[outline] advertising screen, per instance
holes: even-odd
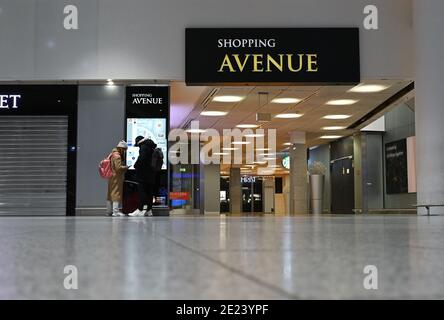
[[[127,141],[128,145],[127,158],[127,165],[130,169],[134,169],[134,164],[138,158],[139,152],[139,148],[134,145],[136,136],[142,136],[146,138],[149,138],[154,141],[157,145],[157,147],[161,149],[164,155],[164,163],[161,169],[166,169],[167,147],[167,138],[166,134],[167,130],[166,125],[166,118],[127,118]]]

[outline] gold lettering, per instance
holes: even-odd
[[[228,67],[230,73],[231,72],[236,72],[232,65],[232,64],[228,55],[227,53],[224,58],[221,66],[218,72],[224,72],[224,67]]]
[[[283,72],[283,58],[284,54],[278,54],[279,58],[279,64],[271,55],[267,55],[267,68],[266,72],[272,72],[271,68],[270,63],[274,65],[280,72]]]
[[[298,54],[299,58],[299,65],[298,69],[294,69],[293,66],[293,62],[292,60],[293,54],[287,54],[288,62],[288,67],[291,72],[300,72],[302,70],[303,62],[303,58],[304,54]]]
[[[239,68],[239,71],[242,72],[249,59],[250,54],[246,54],[244,59],[243,64],[241,62],[239,58],[239,54],[233,54],[233,58],[234,57],[237,64]]]
[[[246,71],[247,72],[270,72],[277,71],[282,72],[287,71],[296,73],[301,71],[308,72],[318,72],[318,54],[266,54],[264,57],[264,54],[226,54],[223,59],[218,72],[229,72],[233,73]],[[249,59],[251,55],[253,59]],[[264,65],[266,62],[266,69]]]
[[[318,59],[317,58],[317,54],[307,54],[307,72],[316,72],[318,71],[317,60],[313,60],[312,58]]]
[[[263,72],[263,68],[262,67],[263,61],[258,59],[258,58],[262,58],[264,56],[261,54],[253,54],[253,72]],[[258,68],[261,67],[261,69]]]

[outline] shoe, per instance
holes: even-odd
[[[136,210],[129,214],[129,216],[135,217],[136,216],[140,216],[140,214],[142,211],[138,209],[136,209]]]
[[[125,214],[119,211],[120,212],[116,212],[111,215],[114,217],[120,217],[127,216]]]
[[[137,215],[140,217],[141,217],[145,216],[146,212],[146,210],[141,210],[143,211],[139,211],[141,212]]]
[[[153,216],[152,210],[148,210],[150,211],[146,211],[144,214],[144,216]]]
[[[112,212],[108,212],[104,215],[108,217],[112,216],[113,213]]]

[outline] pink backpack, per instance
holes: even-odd
[[[107,179],[111,178],[113,175],[111,160],[112,156],[112,152],[108,157],[102,160],[99,165],[99,173],[102,178]]]

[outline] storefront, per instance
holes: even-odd
[[[65,85],[2,85],[0,91],[0,215],[74,215],[75,211],[77,119],[77,86]]]

